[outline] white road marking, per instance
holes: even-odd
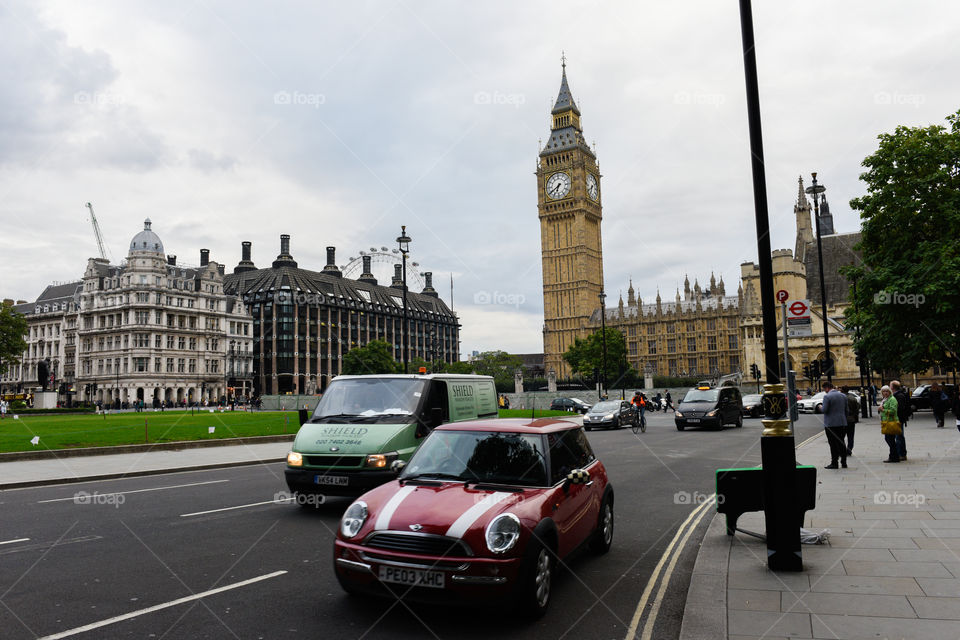
[[[213,513],[239,509],[270,504],[279,504],[282,502],[290,502],[292,499],[285,499],[281,501],[272,500],[228,507],[204,511],[185,514],[181,514],[180,517],[188,517]]]
[[[231,480],[225,479],[220,480],[210,481],[152,488],[106,493],[97,495],[101,496],[122,495],[137,493],[163,490],[196,486],[228,482]],[[75,501],[75,495],[70,497],[44,500],[38,501],[38,504],[43,503],[48,503],[64,501]]]
[[[276,577],[288,573],[284,570],[280,570],[254,578],[188,596],[142,609],[104,620],[43,637],[39,640],[54,640],[75,635],[150,613],[196,600],[222,592]]]
[[[461,514],[448,529],[445,535],[449,537],[457,538],[461,538],[464,534],[483,514],[496,505],[515,494],[507,492],[495,492],[488,495]]]
[[[418,487],[411,485],[405,485],[396,493],[391,497],[381,510],[375,523],[374,530],[384,530],[389,528],[390,520],[402,501]]]
[[[46,543],[37,543],[16,547],[11,547],[0,551],[0,555],[7,555],[22,552],[45,549],[72,544],[98,540],[102,539],[103,536],[95,535],[66,539],[62,539],[58,541]]]
[[[19,539],[15,539],[4,541],[0,541],[0,545],[9,544],[26,541],[30,541],[30,538],[17,538]]]

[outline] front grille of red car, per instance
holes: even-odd
[[[471,556],[472,552],[467,544],[461,540],[432,534],[396,532],[374,532],[365,541],[365,546],[378,549],[440,557],[456,557]]]

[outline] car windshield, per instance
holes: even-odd
[[[915,389],[913,393],[912,394],[913,397],[922,397],[924,390],[925,392],[927,388],[926,384]]]
[[[694,402],[716,402],[719,394],[719,389],[690,389],[683,399],[683,403]]]
[[[415,413],[426,388],[427,381],[422,379],[408,378],[372,377],[368,378],[333,379],[318,405],[312,419],[319,422],[343,421],[350,422],[387,422],[400,420],[404,417]]]
[[[742,400],[744,404],[756,404],[762,402],[762,395],[750,394],[752,395],[745,395]]]
[[[433,432],[419,448],[401,474],[400,479],[426,478],[451,479],[488,484],[501,484],[515,486],[547,486],[546,464],[542,446],[542,437],[536,434],[520,434],[516,433],[438,430]]]
[[[595,404],[591,409],[591,413],[604,413],[618,410],[620,406],[620,401],[605,401]]]

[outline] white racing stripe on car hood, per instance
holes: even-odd
[[[461,538],[466,531],[487,511],[509,497],[515,494],[508,492],[496,492],[486,496],[463,513],[450,527],[446,532],[446,536],[450,537]]]
[[[380,512],[376,521],[374,530],[384,530],[389,529],[390,520],[405,498],[416,489],[416,486],[407,485],[401,488],[398,492],[393,495]]]

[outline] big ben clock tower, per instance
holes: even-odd
[[[551,134],[539,155],[537,168],[538,208],[541,227],[542,264],[544,305],[544,339],[545,369],[556,371],[558,378],[568,378],[572,372],[562,356],[575,340],[588,336],[587,324],[591,315],[601,304],[599,296],[603,281],[601,233],[602,208],[601,203],[600,175],[595,155],[583,138],[580,112],[569,89],[564,62],[560,90],[551,114]]]

